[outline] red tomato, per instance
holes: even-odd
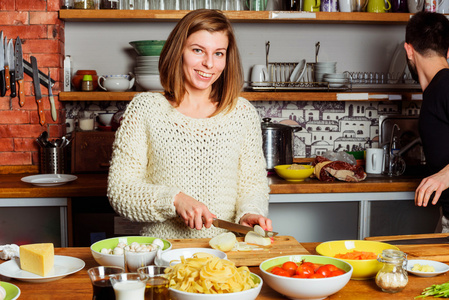
[[[292,278],[303,278],[305,277],[301,277],[300,275],[293,275]]]
[[[316,271],[319,267],[319,266],[311,262],[303,262],[302,265],[306,265],[311,266],[314,272],[316,272]]]
[[[285,270],[281,268],[280,269],[275,271],[276,272],[271,272],[274,274],[280,276],[289,277],[291,276],[288,271]]]
[[[308,265],[301,264],[296,270],[296,275],[299,276],[301,277],[299,278],[308,278],[315,273],[312,266]]]
[[[331,272],[331,277],[339,276],[345,274],[345,272],[339,269],[336,270]]]
[[[318,273],[316,273],[312,275],[308,278],[325,278],[322,274]]]
[[[330,264],[326,264],[325,266],[330,270],[328,271],[332,271],[331,272],[339,270],[339,268],[334,265]]]
[[[316,270],[316,274],[320,274],[324,276],[322,277],[329,277],[331,274],[332,273],[327,266],[328,265],[324,265],[324,266],[319,267],[317,271]]]
[[[298,265],[294,262],[290,261],[286,261],[282,266],[282,270],[283,269],[289,273],[291,277],[293,274],[294,276],[296,269],[297,271]]]
[[[283,269],[277,266],[276,266],[271,270],[271,274],[272,273],[274,274],[280,270],[284,270]]]

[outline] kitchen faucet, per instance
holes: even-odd
[[[391,134],[390,137],[390,142],[388,146],[388,152],[385,154],[388,155],[388,170],[387,175],[391,177],[393,176],[393,170],[394,168],[397,164],[399,156],[398,153],[393,153],[393,149],[392,145],[393,145],[394,134],[395,128],[400,131],[400,127],[395,123],[392,128]]]

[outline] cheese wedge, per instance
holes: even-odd
[[[21,269],[44,277],[53,269],[54,263],[54,247],[53,243],[42,243],[38,244],[31,244],[20,246],[20,261]]]

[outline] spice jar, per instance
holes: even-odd
[[[406,286],[408,282],[408,277],[407,272],[405,268],[407,264],[406,254],[402,251],[390,249],[385,249],[382,253],[378,258],[378,261],[383,263],[382,267],[377,274],[375,280],[377,286],[381,288],[383,292],[394,293],[399,292],[403,290]]]
[[[82,83],[82,88],[81,86],[82,91],[93,91],[94,87],[93,86],[93,82],[92,75],[84,75]]]
[[[95,4],[94,0],[74,0],[74,8],[77,9],[95,9]]]

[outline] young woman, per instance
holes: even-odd
[[[268,230],[272,230],[271,220],[267,218],[269,189],[266,174],[266,162],[263,154],[260,119],[254,107],[245,99],[238,97],[243,84],[242,68],[234,34],[229,20],[219,11],[202,9],[190,12],[176,26],[167,39],[159,60],[159,71],[164,93],[141,93],[132,100],[125,113],[121,125],[116,134],[108,180],[108,197],[113,208],[121,215],[133,221],[146,222],[140,234],[169,238],[195,238],[215,236],[224,231],[211,225],[214,217],[250,226],[258,224]]]

